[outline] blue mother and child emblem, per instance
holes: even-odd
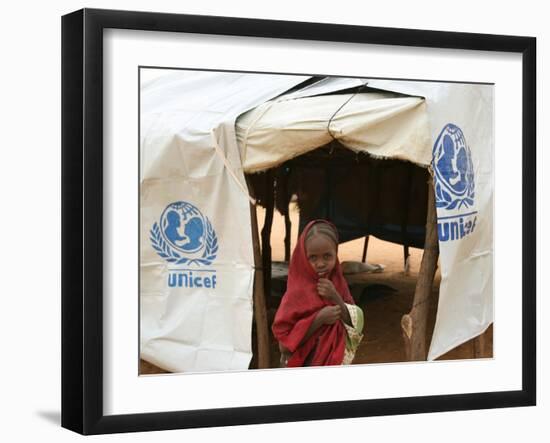
[[[192,204],[182,201],[178,201],[170,204],[165,208],[158,223],[155,222],[150,232],[150,238],[152,246],[160,257],[171,263],[200,266],[209,265],[215,260],[218,249],[218,242],[216,234],[209,220]]]
[[[470,150],[463,132],[459,127],[453,124],[447,124],[443,129],[435,142],[433,150],[433,160],[435,200],[439,215],[441,209],[452,214],[452,215],[438,217],[438,235],[440,241],[458,240],[470,234],[474,231],[477,219],[477,211],[471,211],[474,204],[475,190],[474,169]],[[461,209],[468,212],[457,213]]]
[[[475,193],[474,173],[470,150],[467,144],[463,133],[460,128],[452,124],[447,124],[439,136],[434,146],[433,153],[433,162],[436,179],[435,183],[436,201],[437,208],[453,209],[458,206],[459,210],[462,206],[469,207],[473,205]]]

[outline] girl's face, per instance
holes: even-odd
[[[324,235],[319,234],[315,234],[305,242],[306,255],[310,264],[320,277],[326,277],[333,269],[336,263],[337,255],[336,247],[333,241]]]

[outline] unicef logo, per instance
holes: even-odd
[[[463,133],[461,129],[453,124],[447,124],[443,129],[435,142],[433,150],[433,167],[435,174],[435,187],[436,207],[450,210],[464,206],[467,208],[473,205],[475,193],[474,172],[470,151]]]
[[[210,265],[216,257],[218,246],[217,236],[209,220],[192,204],[182,201],[178,201],[168,205],[163,212],[159,222],[155,222],[150,232],[150,238],[152,246],[160,257],[171,263],[193,265]]]

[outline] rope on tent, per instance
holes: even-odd
[[[337,140],[335,136],[333,134],[330,128],[332,121],[338,112],[348,103],[358,94],[364,89],[367,87],[367,83],[364,83],[358,88],[356,92],[347,99],[333,114],[330,118],[327,124],[327,130],[329,134],[332,138],[333,140]]]
[[[219,145],[215,133],[213,129],[210,131],[213,143],[217,153],[221,158],[228,172],[240,189],[254,206],[256,205],[256,201],[248,192],[244,184],[240,181],[235,172],[232,166]]]
[[[242,142],[243,150],[242,154],[243,164],[245,161],[247,153],[248,141],[249,134],[254,127],[261,118],[271,109],[275,101],[271,101],[264,104],[264,108],[258,114],[254,120],[250,123],[246,129]]]

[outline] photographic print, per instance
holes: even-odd
[[[139,244],[140,375],[232,371],[255,369],[487,358],[493,358],[493,98],[494,84],[174,69],[139,67]]]
[[[536,99],[536,39],[525,37],[141,12],[83,9],[62,17],[62,255],[62,426],[84,434],[142,431],[526,406],[536,404],[536,222]]]

